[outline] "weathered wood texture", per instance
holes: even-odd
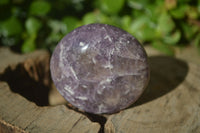
[[[148,87],[140,99],[131,107],[118,113],[106,117],[109,118],[108,119],[105,125],[105,132],[108,133],[172,133],[200,133],[200,66],[195,61],[196,56],[190,61],[188,54],[183,54],[179,53],[178,57],[184,60],[184,55],[187,55],[186,61],[165,56],[161,55],[154,51],[150,51],[147,48],[150,57],[149,60],[151,68],[151,78],[150,83]]]
[[[91,114],[79,113],[65,107],[66,102],[54,88],[50,90],[51,84],[49,74],[49,54],[44,51],[39,51],[29,54],[23,55],[15,54],[4,48],[0,48],[0,132],[17,132],[78,132],[90,132],[92,133],[105,131],[105,133],[171,133],[200,133],[200,58],[196,51],[191,48],[179,50],[177,50],[176,58],[166,56],[150,47],[145,47],[149,56],[149,60],[151,68],[151,78],[149,86],[139,100],[132,106],[118,113],[110,115],[102,115],[108,119],[104,127],[106,119],[102,117],[96,116],[91,117]],[[99,123],[91,122],[87,117],[94,121],[98,121],[101,125],[101,130]],[[55,105],[53,106],[46,106],[48,105]]]
[[[49,76],[49,68],[48,64],[49,60],[49,54],[44,51],[38,51],[30,54],[22,55],[16,54],[11,52],[6,48],[1,48],[0,51],[0,132],[5,133],[31,132],[32,133],[69,133],[67,132],[78,133],[82,132],[85,133],[94,133],[100,131],[100,126],[98,123],[92,122],[84,115],[69,109],[64,105],[52,106],[43,106],[48,104],[48,95],[50,83]]]

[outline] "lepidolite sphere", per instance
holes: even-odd
[[[56,47],[51,58],[50,66],[52,78],[56,87],[63,97],[74,106],[84,111],[97,114],[106,113],[112,113],[117,112],[127,107],[136,101],[142,93],[147,85],[149,80],[149,69],[146,52],[137,40],[130,34],[116,27],[104,24],[90,24],[77,28],[63,38]]]

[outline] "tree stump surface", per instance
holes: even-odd
[[[130,107],[117,113],[109,115],[93,115],[71,109],[66,105],[66,101],[59,94],[52,85],[49,72],[49,53],[41,50],[28,54],[21,55],[12,52],[6,48],[0,48],[0,132],[5,132],[9,133],[14,132],[42,132],[55,133],[53,132],[66,133],[71,132],[76,133],[89,132],[93,133],[97,132],[114,133],[161,133],[159,132],[170,133],[174,132],[179,133],[200,133],[200,64],[199,55],[194,52],[190,49],[178,50],[177,54],[173,57],[166,56],[151,47],[145,47],[149,57],[149,61],[151,69],[151,77],[149,85],[141,97]]]
[[[23,132],[40,133],[79,133],[80,131],[84,133],[97,133],[100,129],[100,125],[95,122],[91,122],[85,115],[81,114],[69,109],[65,105],[51,106],[43,106],[47,104],[47,100],[49,79],[49,66],[47,66],[49,61],[49,54],[44,51],[37,51],[33,53],[29,54],[21,55],[13,53],[9,49],[5,48],[1,48],[0,51],[0,109],[0,133],[19,133]]]
[[[151,48],[146,50],[148,52],[151,69],[151,77],[149,85],[143,94],[133,106],[116,114],[111,115],[107,116],[107,121],[105,125],[105,133],[160,133],[200,133],[200,66],[197,62],[198,62],[199,57],[195,56],[191,56],[192,60],[190,60],[188,53],[180,53],[176,56],[179,58],[174,58],[162,55],[155,51],[151,51]],[[187,55],[186,58],[183,56]]]

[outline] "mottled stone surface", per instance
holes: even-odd
[[[149,68],[147,60],[147,56],[143,48],[133,36],[118,28],[103,24],[90,24],[78,28],[67,35],[61,40],[55,49],[51,58],[50,66],[52,78],[59,92],[63,95],[66,100],[76,107],[87,112],[98,114],[105,113],[112,113],[117,112],[127,107],[136,101],[142,93],[147,85],[149,80]]]

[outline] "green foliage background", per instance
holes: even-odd
[[[61,38],[75,28],[90,23],[105,23],[119,27],[127,31],[137,38],[142,44],[149,44],[163,52],[173,56],[174,52],[174,46],[179,46],[194,45],[198,48],[200,48],[200,0],[140,0],[142,1],[136,0],[0,0],[0,45],[9,46],[19,52],[30,52],[36,49],[43,48],[52,51]]]

